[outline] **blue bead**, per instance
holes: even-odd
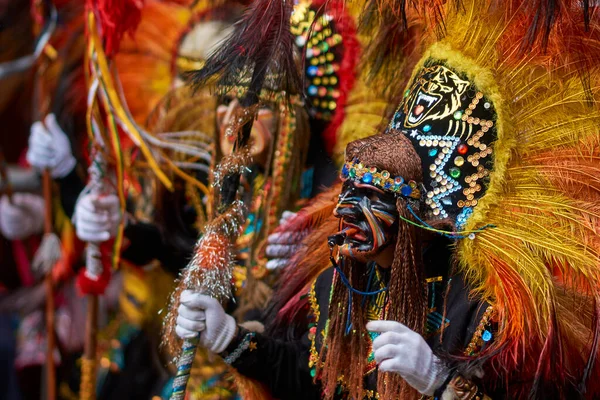
[[[342,169],[342,175],[345,177],[347,177],[349,172],[348,169],[348,167],[345,163]]]
[[[368,172],[363,175],[362,180],[365,183],[371,183],[373,179],[373,177],[371,173]]]
[[[317,86],[313,85],[310,85],[308,88],[308,94],[312,96],[313,96],[317,95],[318,91],[318,90]]]
[[[490,331],[486,330],[482,333],[482,337],[481,335],[483,341],[488,342],[492,339],[492,333]]]
[[[427,133],[428,132],[431,130],[431,126],[430,125],[426,125],[423,127],[423,131]]]
[[[385,183],[384,188],[385,189],[390,189],[392,185],[391,184],[389,181]]]
[[[412,194],[413,190],[409,185],[404,185],[401,189],[401,194],[406,197],[406,196],[410,196]]]
[[[438,151],[439,150],[434,148],[429,150],[429,156],[433,157],[437,155]]]
[[[316,66],[310,66],[309,68],[308,66],[307,72],[309,76],[313,76],[317,75],[318,71],[318,67]]]

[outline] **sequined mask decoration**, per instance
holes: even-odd
[[[497,137],[495,125],[496,115],[493,104],[473,83],[438,61],[429,60],[414,80],[411,87],[405,92],[403,100],[389,127],[401,131],[409,137],[422,160],[426,193],[425,199],[428,217],[451,218],[455,220],[457,229],[462,229],[465,223],[485,191],[487,178],[492,167],[493,144]]]
[[[421,196],[421,191],[418,184],[413,180],[407,181],[401,176],[396,176],[392,177],[389,171],[385,170],[379,170],[374,167],[365,166],[360,160],[356,159],[346,162],[342,168],[341,175],[341,180],[353,180],[359,183],[364,184],[371,185],[386,192],[391,193],[397,196],[408,197],[419,200]]]

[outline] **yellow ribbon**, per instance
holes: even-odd
[[[108,99],[107,105],[112,104],[112,109],[129,134],[133,136],[137,145],[147,161],[149,166],[163,184],[171,191],[173,187],[171,181],[161,169],[158,164],[152,153],[144,141],[142,136],[125,111],[116,90],[110,73],[106,56],[102,48],[101,41],[96,28],[94,14],[91,10],[88,14],[89,34],[91,39],[92,49],[96,58],[89,58],[96,62],[100,72],[98,77],[102,84]],[[108,112],[111,108],[107,108]],[[112,113],[106,112],[110,115]]]

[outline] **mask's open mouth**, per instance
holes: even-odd
[[[345,243],[362,244],[368,243],[369,239],[368,235],[364,232],[359,223],[353,223],[350,221],[343,221],[343,228],[345,231]]]
[[[355,251],[364,252],[371,251],[373,248],[373,241],[367,221],[356,219],[349,215],[342,216],[342,218],[340,231],[329,237],[329,242],[330,246],[336,245],[339,246],[351,246]]]
[[[339,196],[338,204],[334,210],[334,216],[340,219],[340,231],[328,237],[328,243],[331,247],[340,246],[340,251],[349,255],[360,253],[364,255],[371,254],[386,244],[389,237],[387,231],[394,222],[393,214],[395,210],[395,199],[392,195],[389,199],[385,193],[380,193],[365,187],[357,187],[353,182],[347,182],[345,189]]]
[[[412,124],[416,124],[420,122],[437,103],[441,100],[441,96],[427,94],[419,90],[412,103],[411,108],[408,115],[408,122]]]

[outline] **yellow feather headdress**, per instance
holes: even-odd
[[[565,396],[572,390],[598,394],[598,382],[589,382],[589,375],[600,373],[596,363],[600,329],[600,110],[597,100],[600,71],[596,66],[600,41],[597,11],[589,9],[589,21],[576,18],[577,2],[561,1],[545,38],[531,39],[530,32],[534,18],[526,1],[504,2],[465,0],[457,7],[449,1],[443,12],[444,28],[422,40],[424,51],[390,127],[403,130],[411,139],[422,156],[428,194],[427,203],[428,217],[435,219],[444,218],[468,235],[453,234],[458,240],[455,251],[460,268],[472,288],[472,294],[493,305],[499,329],[494,343],[476,359],[486,361],[498,386],[517,378],[523,383],[509,389],[511,398],[528,393],[539,395],[557,389]],[[447,97],[449,89],[457,96],[438,108],[438,95]],[[445,122],[443,133],[438,131],[441,121]]]

